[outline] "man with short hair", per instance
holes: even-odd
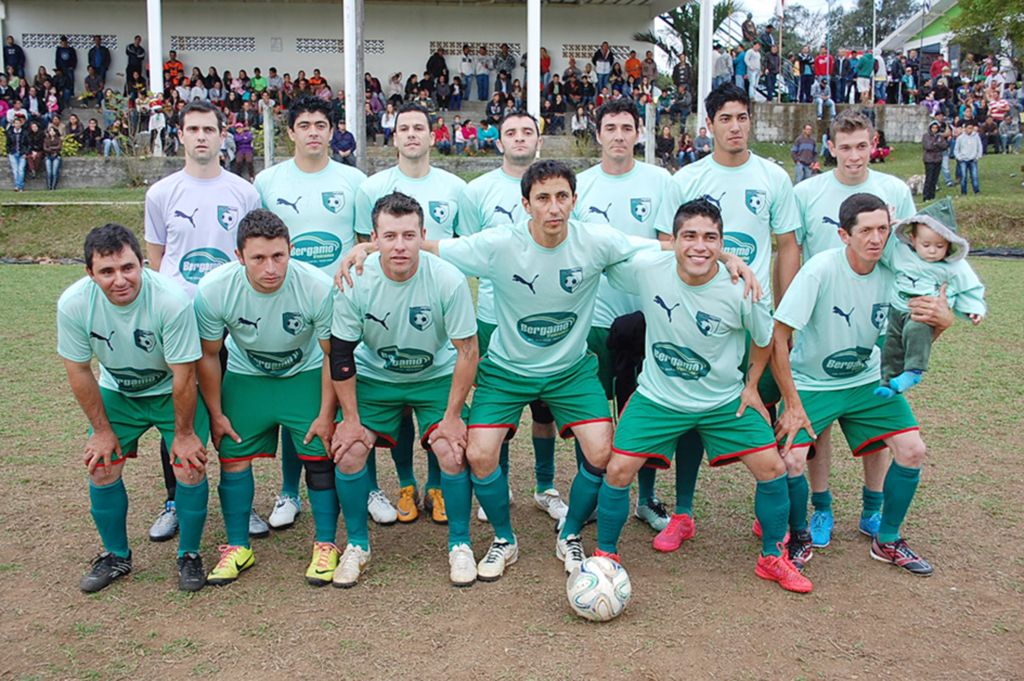
[[[692,90],[694,82],[692,66],[689,63],[685,54],[680,53],[678,63],[673,67],[672,76],[672,80],[677,89],[682,83],[687,86],[688,90]]]
[[[702,126],[698,129],[698,134],[694,139],[694,150],[696,158],[698,161],[712,153],[713,149],[713,140],[707,136],[707,128]]]
[[[868,93],[870,98],[874,99],[873,87],[872,82],[875,70],[875,56],[869,51],[865,51],[858,59],[856,65],[856,88],[859,95],[863,97],[863,93]]]
[[[20,78],[25,78],[25,56],[24,51],[21,46],[17,45],[13,36],[8,35],[4,49],[4,71],[6,72],[8,68],[13,68],[16,75]]]
[[[756,42],[746,51],[744,59],[747,68],[748,78],[748,93],[752,100],[755,98],[755,94],[763,71],[762,63],[761,44]]]
[[[75,76],[74,71],[77,66],[77,54],[75,48],[70,46],[66,35],[61,35],[55,56],[55,68],[61,71],[67,76],[69,92],[65,92],[65,104],[67,107],[74,92],[75,82]]]
[[[624,66],[627,78],[631,76],[638,82],[641,80],[641,63],[636,54],[636,50],[630,50],[628,59],[626,61]]]
[[[278,93],[282,90],[284,82],[283,78],[279,76],[276,67],[270,67],[267,80],[267,88],[271,91],[273,98],[278,99]]]
[[[448,76],[448,69],[445,58],[445,49],[439,45],[437,49],[428,59],[426,66],[426,71],[435,80],[442,75]]]
[[[109,49],[103,45],[101,36],[95,35],[93,38],[93,46],[88,53],[88,65],[95,69],[97,75],[105,82],[107,72],[111,62],[111,55]]]
[[[258,66],[253,69],[253,76],[250,81],[250,86],[255,94],[258,96],[263,90],[267,89],[268,85],[267,80],[262,75],[261,70]]]
[[[500,53],[494,58],[493,69],[499,75],[503,70],[507,75],[509,80],[512,81],[513,73],[517,65],[517,59],[510,51],[507,43],[503,43],[500,48]]]
[[[574,74],[578,79],[582,79],[583,73],[577,66],[575,58],[571,57],[570,56],[568,65],[564,72],[562,77],[567,83]]]
[[[469,100],[474,80],[475,82],[476,69],[475,58],[470,52],[470,48],[468,44],[462,45],[462,53],[459,58],[459,74],[463,90],[462,95],[464,100]]]
[[[833,100],[828,78],[822,75],[813,85],[811,91],[811,95],[815,102],[817,115],[817,120],[822,121],[824,108],[828,107],[830,120],[836,117],[836,108],[835,101]]]
[[[652,51],[648,50],[646,53],[645,59],[641,65],[641,75],[647,79],[653,85],[657,79],[659,74],[657,65],[654,59]]]
[[[146,62],[146,58],[147,54],[145,49],[142,45],[142,36],[136,35],[133,42],[126,47],[127,62],[127,68],[125,74],[127,78],[131,78],[136,71],[142,77],[147,77]]]
[[[601,45],[594,53],[591,59],[597,79],[596,86],[597,91],[601,92],[604,87],[608,86],[610,77],[615,61],[614,53],[610,49],[609,43],[605,40]]]
[[[27,118],[27,113],[21,114],[16,112],[14,116],[10,117],[10,127],[5,131],[7,152],[12,173],[15,192],[24,192],[25,175],[28,155],[30,151],[30,143],[28,131],[25,125]]]
[[[209,492],[205,469],[207,458],[205,444],[209,431],[209,417],[196,389],[196,361],[201,355],[196,322],[188,296],[166,276],[143,268],[141,247],[133,233],[122,225],[108,224],[90,231],[85,241],[86,276],[64,291],[58,303],[58,352],[62,357],[72,390],[92,426],[83,457],[89,473],[91,512],[105,547],[79,585],[84,592],[97,592],[131,571],[132,557],[126,529],[128,498],[122,478],[124,461],[136,456],[139,437],[155,426],[168,443],[175,462],[173,475],[178,481],[178,510],[182,519],[177,558],[180,591],[200,591],[206,582],[199,548],[206,518]],[[101,365],[99,382],[94,376],[91,361],[95,355]]]
[[[184,65],[179,61],[175,50],[170,50],[168,59],[163,66],[165,91],[168,91],[178,86],[184,77]],[[229,87],[229,83],[224,83],[225,88]]]
[[[478,101],[487,101],[489,97],[489,90],[490,72],[493,66],[492,61],[487,52],[486,46],[482,45],[479,48],[478,54],[474,61],[474,65],[478,92]]]
[[[794,186],[812,177],[811,165],[817,160],[817,150],[816,141],[813,136],[813,127],[810,123],[803,127],[802,134],[794,142],[791,151],[791,156],[795,164]]]

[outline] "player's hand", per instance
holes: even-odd
[[[241,444],[242,440],[239,435],[235,432],[229,419],[223,413],[218,416],[211,415],[210,422],[211,438],[216,448],[220,451],[222,438],[226,436],[238,444]]]
[[[334,413],[324,415],[319,415],[312,423],[304,438],[304,444],[308,445],[315,437],[319,437],[323,444],[326,453],[330,454],[332,446],[332,440],[335,430]]]
[[[907,302],[911,313],[911,320],[926,324],[934,328],[936,337],[951,326],[954,320],[953,314],[949,308],[946,293],[947,284],[943,284],[938,296],[921,296],[912,298]]]
[[[442,440],[448,443],[452,450],[454,457],[454,462],[461,465],[464,460],[465,451],[468,443],[468,428],[461,417],[449,418],[445,417],[431,433],[428,439],[429,444],[433,447],[437,441]]]
[[[747,384],[741,394],[741,401],[735,417],[740,418],[748,407],[752,408],[760,414],[768,425],[772,425],[769,413],[764,405],[757,388],[757,384]]]
[[[780,453],[784,458],[788,455],[794,440],[801,429],[805,430],[812,440],[816,440],[817,436],[806,413],[801,405],[792,406],[787,404],[774,427],[776,440],[781,444]]]
[[[373,244],[367,243],[356,244],[345,256],[340,263],[337,271],[335,275],[335,285],[344,292],[346,283],[351,289],[354,285],[350,270],[354,265],[357,275],[362,275],[364,261],[374,249]]]
[[[375,438],[370,430],[357,421],[344,420],[336,425],[332,440],[331,455],[336,464],[340,462],[346,452],[357,444],[362,444],[368,450],[374,448]]]
[[[181,436],[176,435],[172,444],[170,454],[172,462],[176,457],[184,468],[187,475],[191,478],[193,469],[200,479],[205,471],[205,465],[207,461],[207,452],[202,442],[195,433],[189,435]]]
[[[122,457],[122,452],[119,441],[112,430],[94,431],[87,441],[84,456],[84,462],[87,466],[90,475],[94,474],[98,466],[102,463],[104,475],[110,475],[110,468],[112,464],[112,454],[116,453],[118,458]]]
[[[973,325],[978,325],[983,321],[983,316],[978,314],[969,314],[968,317]]]
[[[763,295],[763,290],[752,269],[740,259],[736,257],[725,264],[734,284],[739,282],[740,277],[744,280],[745,285],[744,294],[744,298],[751,296],[752,301],[756,303],[759,302]]]

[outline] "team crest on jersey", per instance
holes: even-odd
[[[652,200],[649,198],[634,198],[630,200],[630,208],[632,216],[638,221],[642,223],[646,221],[650,216],[652,212]]]
[[[873,325],[878,329],[881,330],[885,327],[890,305],[887,303],[875,303],[872,308],[871,320]]]
[[[321,194],[323,206],[331,212],[337,214],[345,207],[345,196],[344,192],[336,191],[328,191]]]
[[[450,210],[448,202],[438,201],[429,201],[429,213],[436,223],[441,224],[447,221],[450,214]]]
[[[721,319],[717,317],[701,311],[696,312],[696,321],[698,328],[703,335],[710,336],[718,332],[721,323]]]
[[[746,192],[745,202],[748,209],[755,215],[759,215],[767,204],[766,193],[764,190],[754,190],[748,189]]]
[[[561,269],[559,279],[561,288],[568,293],[574,293],[577,288],[582,284],[583,278],[583,273],[582,268],[576,267],[575,268]]]
[[[291,335],[296,336],[303,331],[305,327],[305,323],[300,314],[292,312],[284,312],[282,315],[282,322],[284,330]]]
[[[148,353],[152,352],[156,346],[156,335],[152,332],[140,329],[136,329],[134,332],[134,342],[136,347]]]
[[[217,206],[217,214],[218,222],[226,231],[230,231],[236,227],[239,219],[238,209],[234,207],[224,206]]]
[[[412,326],[418,330],[424,331],[432,325],[433,319],[431,307],[427,306],[413,306],[409,308],[409,320]]]

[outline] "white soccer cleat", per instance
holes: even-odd
[[[479,506],[477,514],[477,519],[482,522],[489,522],[487,515],[483,507]],[[509,503],[511,504],[513,498],[513,494],[510,488],[509,493]]]
[[[269,527],[265,521],[254,511],[251,511],[249,519],[249,536],[255,538],[262,538],[268,536],[270,531]]]
[[[339,588],[350,588],[356,586],[360,576],[365,569],[370,559],[370,551],[349,543],[334,571],[332,585]]]
[[[458,544],[451,548],[449,553],[450,581],[453,586],[460,587],[469,587],[477,581],[477,564],[471,548],[466,544]]]
[[[581,565],[585,557],[581,537],[578,535],[571,535],[563,540],[560,536],[556,542],[556,557],[563,561],[566,573],[571,574],[573,570]]]
[[[286,529],[294,525],[297,517],[301,510],[301,504],[300,500],[288,495],[281,495],[276,498],[274,509],[268,519],[268,523],[270,527],[276,530],[281,530]]]
[[[379,490],[375,490],[369,493],[367,505],[370,517],[379,525],[392,525],[397,521],[398,517],[396,510],[384,492]]]
[[[479,563],[477,567],[478,578],[482,581],[495,581],[501,578],[506,567],[515,563],[518,558],[518,550],[517,543],[495,538],[485,556]]]
[[[534,493],[533,498],[536,506],[547,513],[551,518],[557,521],[561,521],[567,516],[568,510],[568,506],[561,499],[558,491],[554,489],[550,489],[543,492]]]

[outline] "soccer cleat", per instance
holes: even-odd
[[[899,538],[894,542],[880,543],[875,535],[872,541],[870,556],[874,559],[892,564],[916,576],[927,577],[933,574],[934,568],[925,560],[912,551],[903,538]]]
[[[810,531],[812,539],[812,546],[815,548],[822,548],[826,547],[830,544],[832,531],[834,526],[834,519],[831,511],[815,511],[810,518]]]
[[[207,578],[207,584],[215,586],[226,585],[236,581],[242,572],[252,567],[255,563],[255,557],[251,548],[240,546],[221,545],[218,548],[221,553],[221,557],[217,565]]]
[[[465,543],[454,545],[449,551],[450,581],[454,587],[468,587],[474,584],[477,579],[477,564],[471,548]]]
[[[397,520],[403,523],[410,523],[415,521],[419,516],[418,506],[419,500],[419,494],[414,484],[400,489],[400,497],[397,506]]]
[[[444,498],[440,489],[429,489],[424,499],[424,511],[429,513],[433,522],[444,525],[448,524],[448,519],[445,508]]]
[[[566,574],[571,574],[574,569],[580,566],[583,561],[585,556],[580,535],[571,535],[563,540],[560,536],[556,542],[556,557],[564,563]]]
[[[398,516],[397,512],[386,495],[381,490],[374,490],[369,493],[367,506],[370,517],[379,525],[393,525],[397,520]]]
[[[337,547],[332,543],[326,542],[315,542],[311,562],[305,574],[306,580],[310,585],[320,587],[331,583],[336,568],[338,564],[339,554]]]
[[[340,588],[350,588],[357,585],[359,577],[365,569],[370,559],[370,551],[350,543],[338,562],[333,574],[333,586]]]
[[[202,557],[197,552],[188,552],[177,558],[177,566],[179,577],[178,589],[181,591],[192,592],[200,591],[206,584],[206,577]]]
[[[482,522],[489,522],[487,515],[483,507],[479,506],[477,514],[477,519]],[[509,491],[509,501],[511,505],[513,499],[513,495],[511,489]]]
[[[621,565],[621,559],[619,553],[612,553],[603,551],[598,548],[594,552],[594,557],[600,557],[607,558]]]
[[[795,566],[797,570],[801,572],[813,556],[812,539],[810,531],[806,529],[793,533],[787,545],[787,552],[791,562]]]
[[[535,492],[533,498],[536,506],[547,513],[551,518],[557,521],[561,521],[567,516],[568,510],[568,506],[561,499],[557,490],[552,489],[541,492]]]
[[[301,510],[301,501],[289,495],[281,495],[277,497],[274,508],[268,519],[268,523],[270,527],[276,530],[282,530],[293,526]]]
[[[755,518],[752,528],[753,534],[760,539],[762,536],[762,531],[761,526],[759,520]],[[783,544],[788,544],[790,539],[790,535],[788,531],[785,535],[783,540]]]
[[[866,518],[860,518],[858,525],[858,530],[863,534],[871,538],[874,538],[878,531],[881,521],[881,513],[876,512]]]
[[[478,564],[478,579],[487,582],[496,581],[501,578],[506,567],[516,562],[518,558],[518,548],[516,543],[495,538],[485,556]]]
[[[670,516],[664,505],[655,497],[650,497],[645,504],[637,503],[634,512],[635,517],[644,521],[653,529],[657,532],[660,532],[668,526],[670,520]]]
[[[673,514],[667,527],[658,534],[653,541],[653,548],[658,551],[669,552],[677,550],[683,542],[692,538],[695,534],[695,524],[690,514]]]
[[[781,556],[771,556],[761,555],[758,560],[755,571],[756,576],[766,580],[778,582],[783,589],[798,593],[811,593],[813,586],[809,579],[802,575],[789,559],[784,546],[780,544],[779,548],[783,551]]]
[[[151,542],[160,542],[167,541],[173,538],[178,530],[179,525],[174,501],[167,501],[165,505],[165,509],[160,513],[149,530],[149,537]]]
[[[105,551],[98,554],[92,561],[92,569],[82,579],[80,583],[81,590],[88,593],[95,593],[105,588],[117,579],[130,573],[132,568],[131,551],[126,559],[109,552]]]
[[[249,521],[249,536],[253,538],[263,538],[268,536],[270,531],[269,527],[265,521],[254,511],[251,511]]]

